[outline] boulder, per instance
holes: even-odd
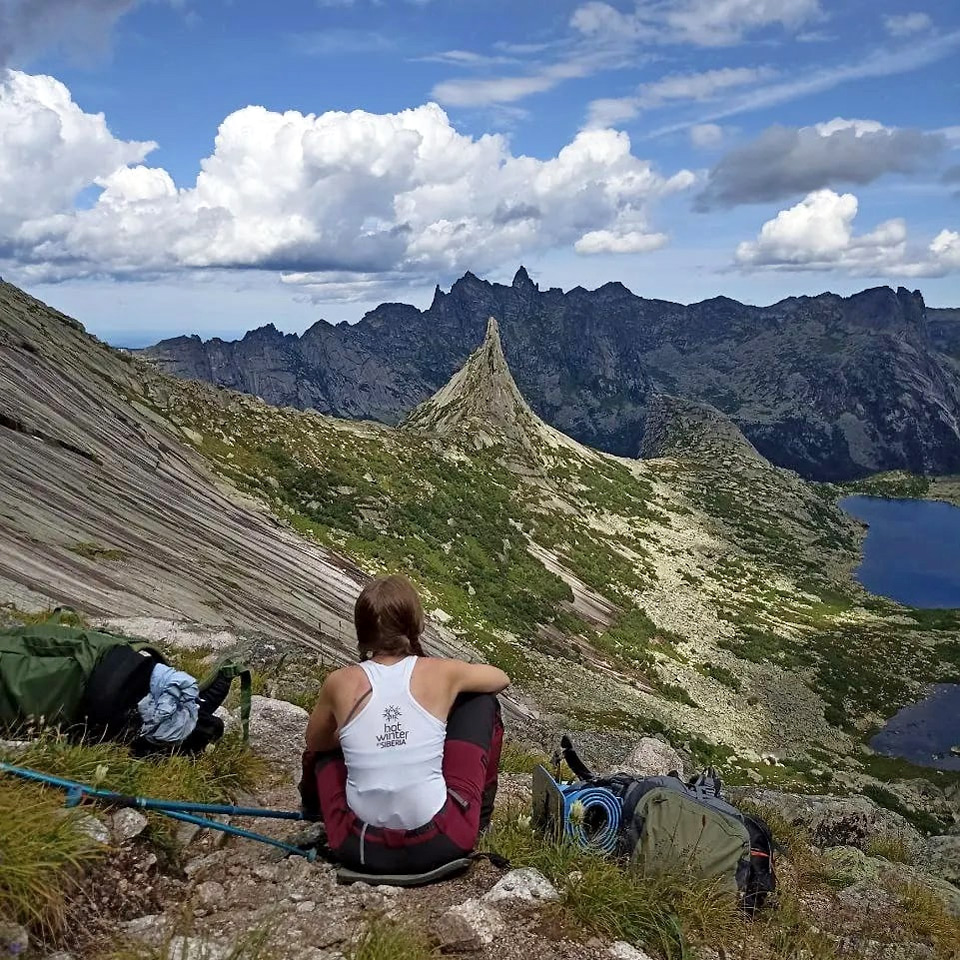
[[[910,865],[868,856],[856,847],[842,846],[827,849],[823,855],[834,881],[848,884],[838,896],[842,902],[861,911],[882,912],[890,906],[895,896],[886,887],[895,893],[898,887],[922,887],[941,900],[946,910],[954,916],[960,916],[960,890],[934,872],[928,874]]]
[[[285,770],[297,783],[301,774],[301,759],[304,748],[306,727],[309,719],[309,713],[299,706],[283,701],[254,695],[252,702],[250,729],[250,744],[253,750],[275,765]]]
[[[129,808],[125,808],[120,810],[111,817],[110,828],[114,842],[119,845],[129,841],[140,835],[148,827],[148,820],[143,814],[136,810]]]
[[[549,901],[556,901],[560,899],[560,894],[544,875],[534,868],[513,869],[504,876],[481,898],[483,902],[490,903],[507,902],[529,904],[537,904]]]
[[[504,930],[503,921],[495,908],[476,899],[472,899],[446,911],[433,923],[433,933],[442,952],[473,952],[481,950],[493,942]]]
[[[876,882],[880,876],[885,862],[877,858],[869,857],[860,849],[852,846],[839,846],[828,848],[824,853],[824,859],[832,879],[840,883],[855,884],[864,881]]]
[[[766,789],[742,788],[727,791],[735,799],[746,799],[777,812],[794,825],[806,831],[814,844],[821,847],[852,846],[861,848],[878,835],[899,838],[912,850],[919,850],[922,843],[921,835],[905,818],[894,812],[880,807],[867,797],[859,796],[840,797],[834,796],[789,794]]]
[[[929,838],[924,845],[922,858],[930,872],[960,887],[960,835],[949,835],[947,836],[937,836]]]
[[[683,776],[684,772],[683,760],[674,748],[663,741],[653,738],[642,738],[624,760],[621,770],[635,776],[658,776],[677,771]]]

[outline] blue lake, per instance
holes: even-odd
[[[872,593],[889,597],[905,605],[924,608],[960,608],[960,508],[947,503],[918,500],[891,500],[862,496],[851,496],[840,502],[845,511],[870,525],[864,545],[863,561],[856,578]]]
[[[863,561],[856,574],[858,580],[872,593],[889,597],[903,604],[920,608],[960,608],[960,508],[945,503],[917,500],[892,500],[854,495],[840,502],[846,511],[869,525],[864,547]],[[935,684],[925,699],[899,711],[871,741],[871,747],[880,753],[905,759],[917,764],[941,769],[960,770],[960,756],[951,755],[951,747],[960,746],[960,684]]]
[[[879,753],[904,759],[916,764],[947,770],[960,770],[960,757],[950,753],[951,747],[960,745],[960,684],[936,684],[924,701],[908,706],[899,711],[870,742],[870,746]]]

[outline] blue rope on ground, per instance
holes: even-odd
[[[55,787],[66,792],[65,807],[75,807],[86,799],[109,803],[114,805],[155,811],[168,817],[270,845],[312,861],[316,859],[316,849],[306,850],[260,834],[214,820],[194,815],[200,812],[211,814],[294,820],[303,820],[303,815],[298,812],[270,810],[271,809],[162,800],[121,794],[29,769],[0,762],[0,771],[24,779]]]
[[[567,788],[563,790],[564,800],[564,833],[583,850],[610,853],[616,849],[622,813],[621,801],[608,789],[603,787]],[[579,804],[580,808],[574,816],[573,809],[574,804]]]

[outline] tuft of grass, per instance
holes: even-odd
[[[125,552],[119,549],[104,547],[94,542],[84,541],[73,544],[67,548],[72,552],[86,559],[96,560],[117,561],[126,559],[127,555]]]
[[[175,755],[139,758],[133,756],[126,746],[115,743],[77,743],[55,733],[44,734],[16,755],[16,763],[51,775],[78,781],[123,794],[209,803],[229,802],[241,791],[249,791],[262,781],[266,771],[263,761],[251,752],[237,732],[227,734],[222,740],[196,756]],[[152,836],[162,844],[171,845],[177,826],[168,818],[151,813]]]
[[[890,883],[887,888],[899,899],[900,907],[895,924],[902,932],[903,941],[926,942],[933,946],[936,958],[957,958],[960,939],[960,918],[950,914],[941,898],[928,887],[914,883],[902,884]]]
[[[885,835],[879,835],[870,839],[864,848],[864,852],[869,856],[882,858],[892,862],[903,863],[907,864],[912,862],[912,857],[908,846],[902,837]]]
[[[545,752],[528,748],[509,737],[504,739],[500,761],[500,768],[501,772],[513,774],[532,774],[538,765],[543,765],[550,769],[550,759]]]
[[[348,960],[430,960],[437,955],[425,933],[412,925],[380,918],[376,918],[366,923],[358,938],[347,953]]]
[[[4,777],[0,779],[0,916],[44,930],[54,930],[61,926],[64,918],[65,898],[83,866],[101,853],[88,837],[78,829],[78,821],[84,816],[80,810],[64,810],[62,794]]]
[[[3,607],[8,611],[11,618],[25,626],[32,626],[43,623],[49,620],[54,620],[61,625],[72,627],[85,627],[89,625],[85,618],[70,608],[62,608],[58,609],[48,608],[41,610],[25,611],[12,604],[4,604]]]

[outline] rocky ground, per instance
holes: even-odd
[[[387,958],[391,953],[362,952],[373,931],[398,925],[415,930],[425,943],[423,954],[487,960],[648,960],[647,945],[620,941],[573,922],[567,907],[577,880],[571,876],[548,879],[536,869],[520,867],[505,871],[481,860],[464,876],[422,889],[338,885],[334,866],[293,856],[282,859],[269,846],[184,826],[178,831],[176,855],[156,847],[147,818],[135,810],[94,811],[88,828],[110,854],[90,870],[73,902],[67,926],[56,934],[29,933],[15,924],[0,924],[0,949],[23,960],[114,957],[168,960],[331,960]],[[906,820],[863,797],[802,796],[761,789],[733,789],[734,800],[765,811],[789,849],[780,863],[782,891],[759,920],[720,935],[703,930],[682,955],[705,960],[807,956],[885,960],[927,960],[960,956],[960,939],[952,945],[918,922],[913,932],[896,926],[917,897],[942,920],[960,913],[960,832],[925,839]],[[270,764],[260,788],[238,801],[295,810],[298,800],[295,786],[307,712],[291,703],[257,697],[250,746]],[[646,739],[633,746],[616,766],[641,776],[683,769],[684,759],[662,740]],[[503,817],[520,817],[529,799],[529,776],[504,774],[499,802]],[[317,827],[294,828],[275,821],[230,821],[296,843],[317,835]],[[778,939],[799,944],[795,911],[803,910],[823,951],[779,952]],[[815,859],[823,876],[814,882],[809,864]]]

